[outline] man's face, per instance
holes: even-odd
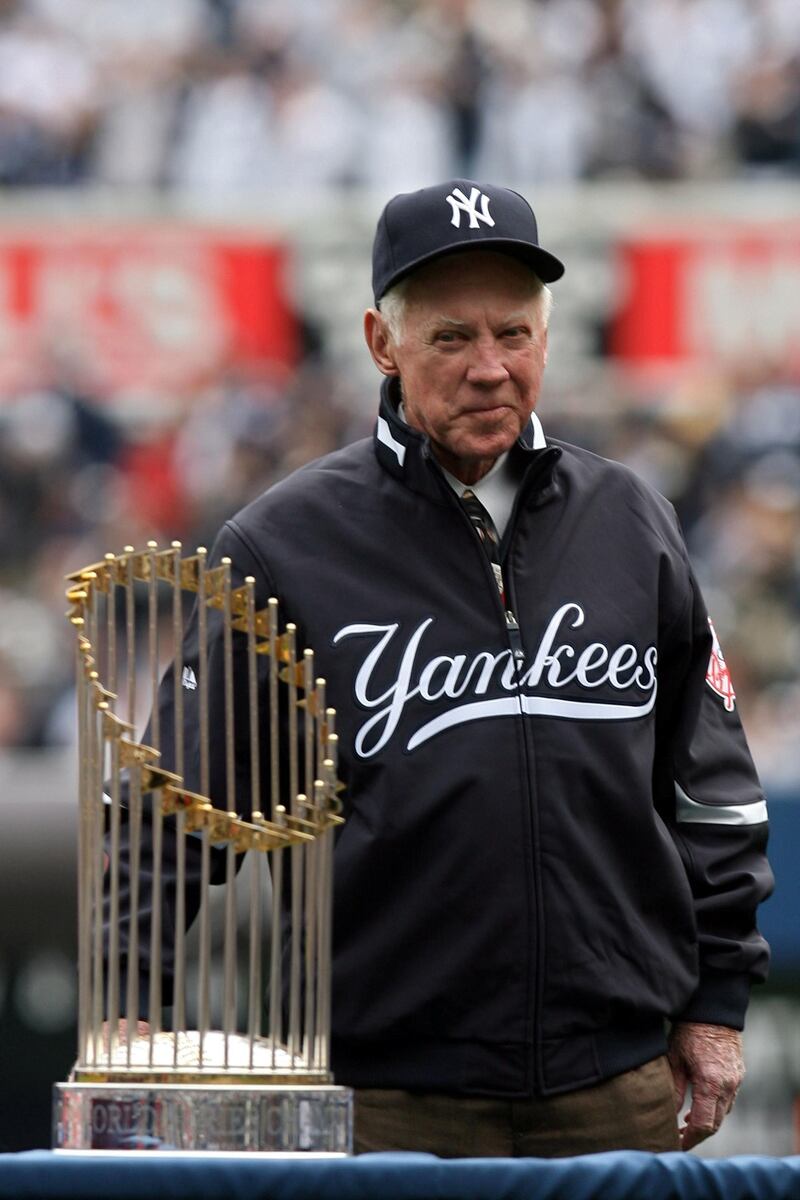
[[[540,315],[535,283],[529,270],[509,256],[476,250],[441,258],[415,271],[407,287],[405,316],[398,340],[393,340],[377,314],[367,314],[367,338],[376,363],[385,374],[400,376],[407,422],[428,435],[440,464],[465,483],[474,483],[488,471],[499,455],[511,448],[527,423],[538,399],[546,357],[546,332]]]

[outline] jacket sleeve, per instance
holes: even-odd
[[[751,983],[765,980],[770,949],[756,927],[756,906],[771,893],[773,878],[765,855],[768,831],[766,803],[741,725],[728,669],[694,575],[688,565],[689,594],[676,629],[659,654],[665,665],[667,710],[662,722],[655,784],[656,801],[684,864],[694,899],[699,959],[699,984],[684,1011],[672,1015],[674,1020],[690,1020],[743,1028]]]
[[[228,772],[222,618],[218,611],[208,607],[207,659],[208,663],[208,795],[215,807],[228,810],[233,793],[233,806],[240,816],[248,816],[252,808],[247,671],[244,637],[234,636],[233,705],[234,749],[232,791],[228,785]],[[175,661],[167,668],[158,692],[160,766],[175,771],[177,745],[182,741],[184,785],[190,791],[202,793],[199,701],[200,653],[197,603],[186,625],[178,668],[190,685],[182,689],[183,705],[182,721],[177,725],[174,698]],[[142,808],[141,853],[138,911],[138,962],[133,966],[139,977],[139,1016],[146,1016],[149,979],[149,954],[152,907],[152,826],[149,796],[144,795]],[[176,905],[176,842],[174,822],[166,819],[163,828],[162,883],[162,995],[165,1006],[172,1001],[172,958]],[[256,577],[256,607],[263,606],[273,589],[259,563],[230,526],[224,526],[209,556],[209,567],[218,566],[222,557],[230,557],[232,588],[240,586],[248,574]],[[119,921],[121,996],[124,1009],[128,971],[127,952],[132,915],[130,910],[129,835],[126,780],[122,787]],[[186,836],[186,927],[192,924],[200,905],[201,853],[199,836]],[[224,880],[225,852],[211,847],[211,883]],[[266,761],[266,739],[261,738],[261,781],[269,779]],[[152,744],[152,718],[141,738],[145,744]],[[267,670],[267,656],[259,655],[259,670]],[[107,923],[109,898],[105,897]]]

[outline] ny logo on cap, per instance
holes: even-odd
[[[470,221],[469,228],[479,228],[479,220],[493,227],[495,223],[488,210],[489,198],[476,187],[472,187],[469,199],[460,188],[456,188],[446,198],[452,209],[451,223],[455,228],[460,228],[462,212],[469,215]],[[476,208],[479,197],[481,202],[479,213]]]

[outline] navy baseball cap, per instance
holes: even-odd
[[[519,193],[502,187],[458,179],[409,193],[399,194],[387,203],[379,219],[373,245],[373,290],[376,304],[391,287],[418,267],[442,255],[470,249],[492,250],[511,255],[529,266],[544,283],[555,281],[563,275],[564,267],[560,260],[539,245],[537,222],[531,206]]]

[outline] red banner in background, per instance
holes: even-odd
[[[229,362],[268,363],[291,368],[298,355],[297,321],[288,301],[285,281],[286,247],[206,230],[175,230],[147,227],[88,230],[64,228],[51,232],[0,231],[0,396],[46,382],[55,364],[59,373],[72,368],[97,392],[142,390],[157,393],[180,390]]]
[[[800,222],[756,229],[737,225],[723,225],[720,229],[702,227],[667,235],[644,235],[624,241],[618,247],[617,258],[624,299],[612,323],[610,343],[612,354],[636,369],[656,369],[757,359],[778,364],[800,374]]]

